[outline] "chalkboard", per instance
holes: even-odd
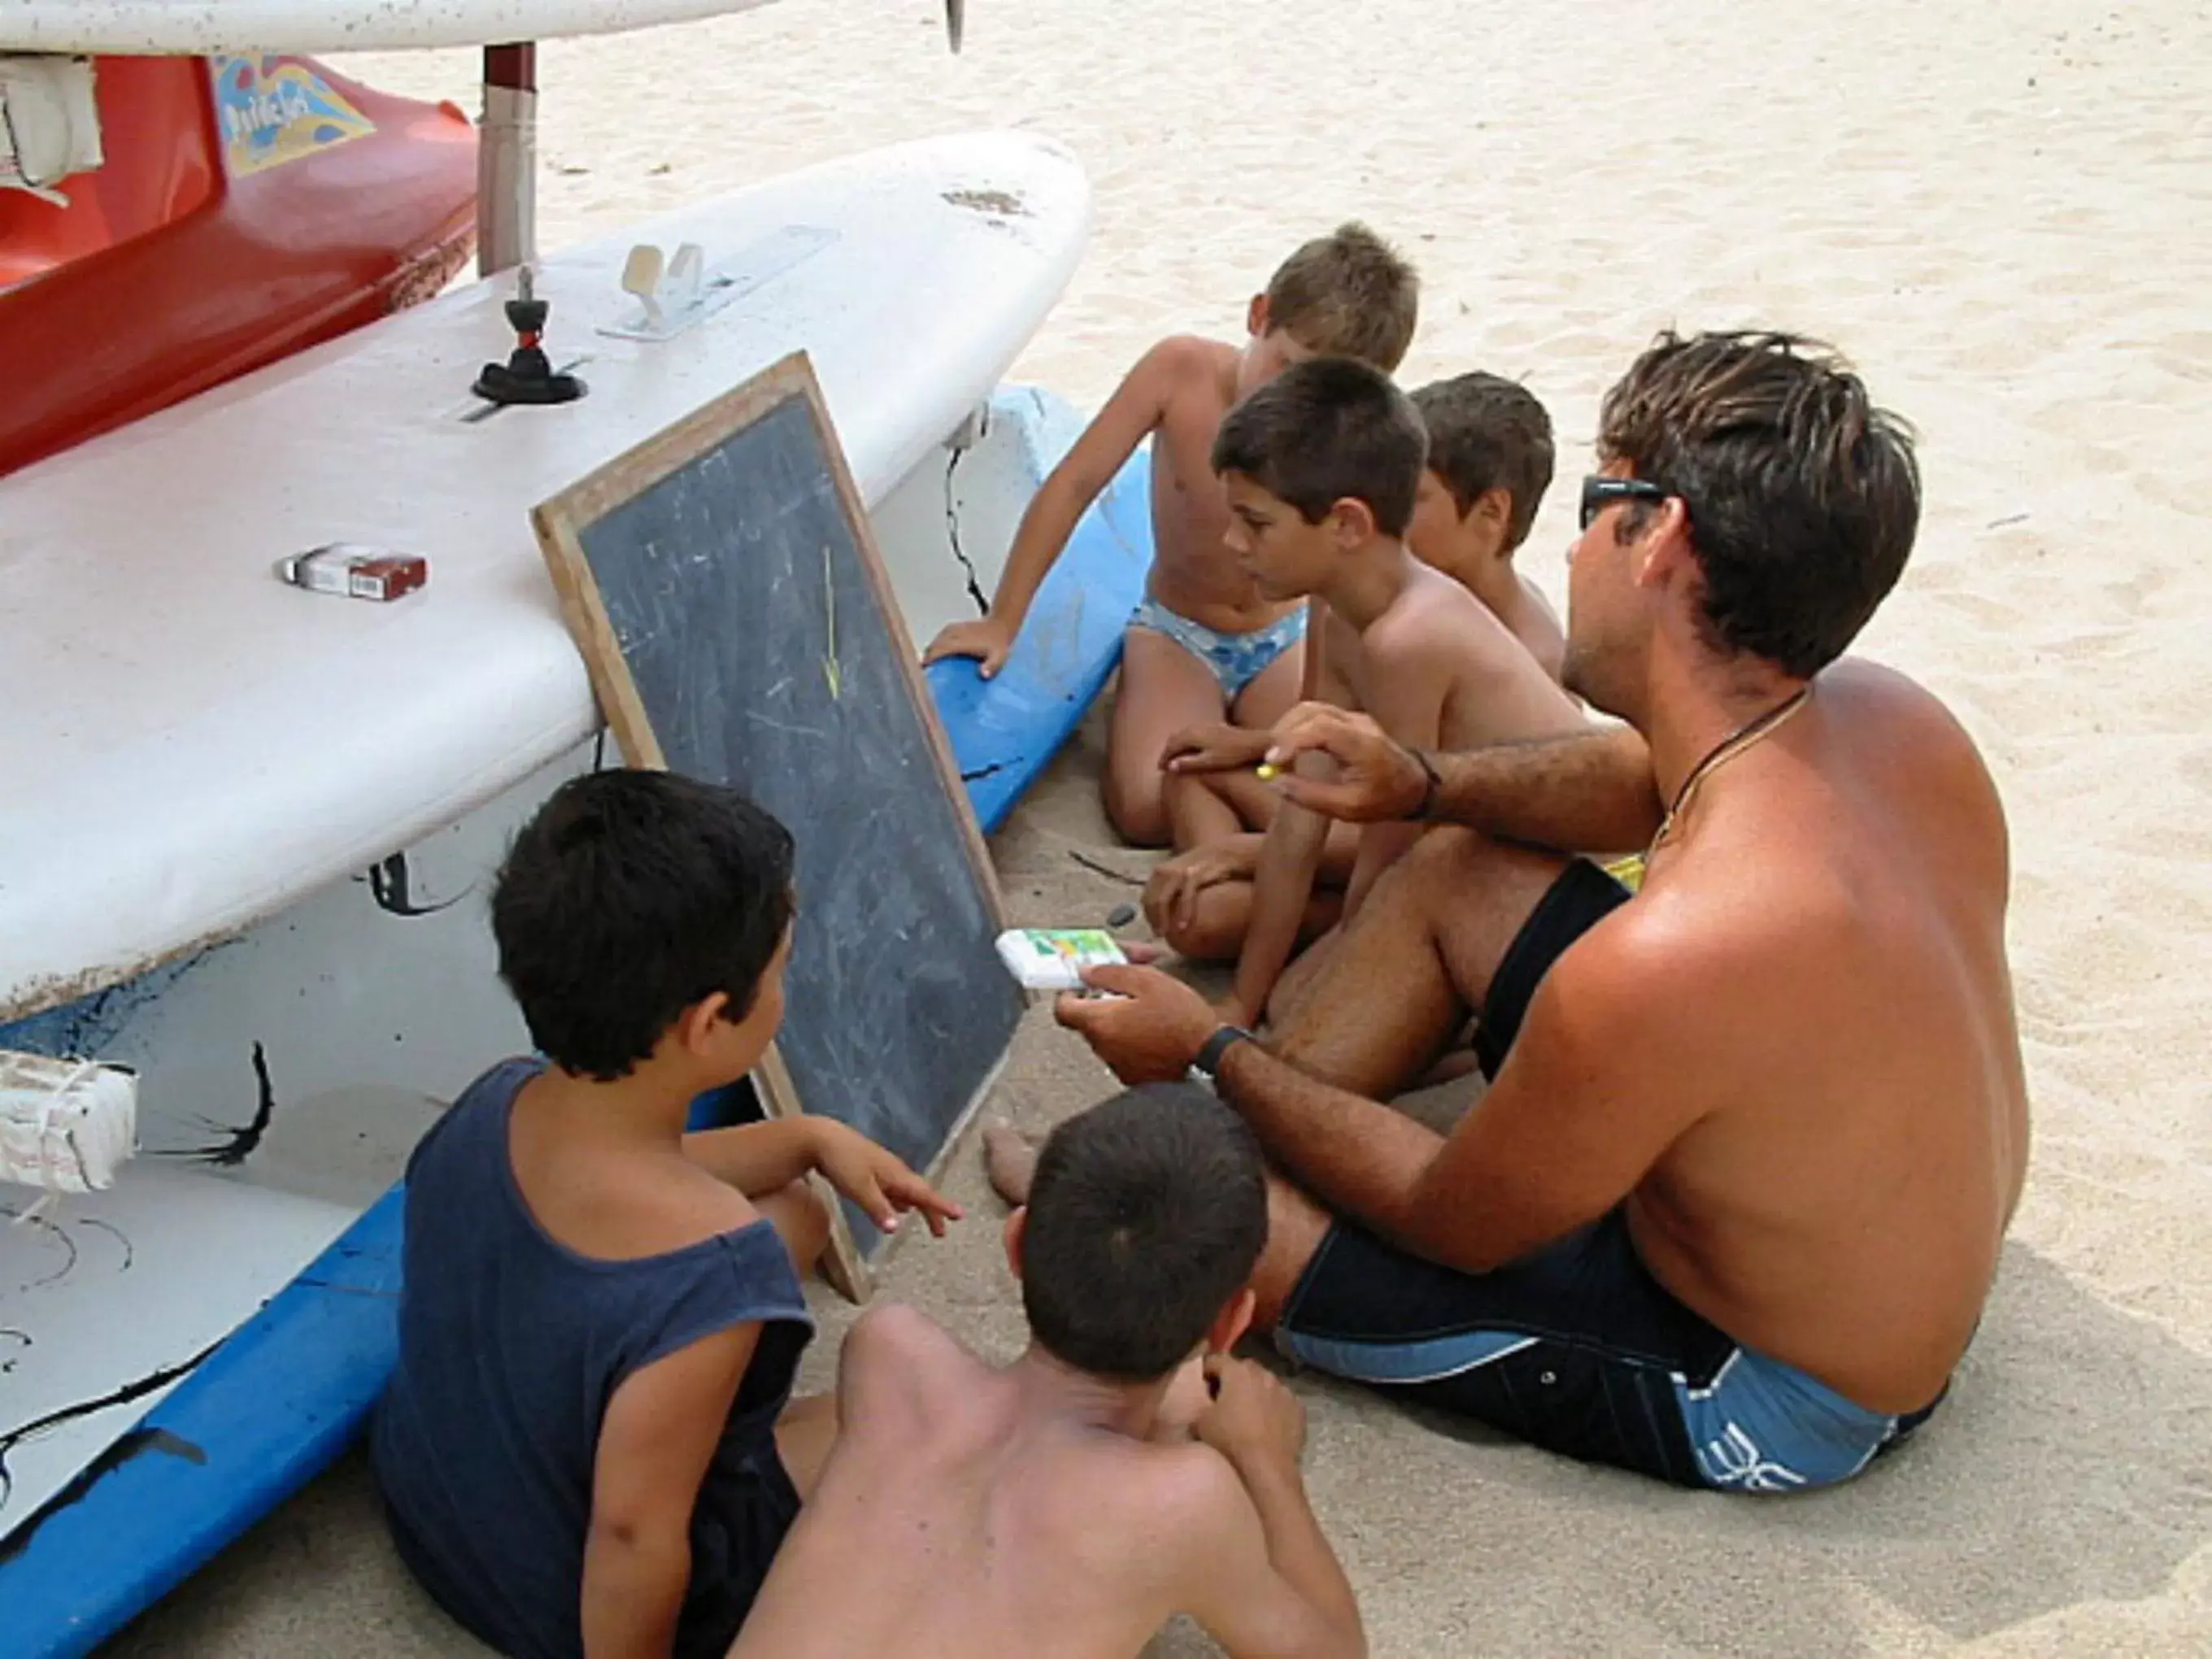
[[[995,878],[810,365],[802,353],[786,360],[536,508],[532,516],[568,620],[589,665],[599,702],[629,762],[737,787],[779,817],[795,836],[798,908],[782,1035],[754,1080],[772,1112],[806,1109],[846,1121],[925,1172],[933,1170],[1001,1065],[1024,1000],[994,951],[1002,913]],[[866,1255],[882,1236],[850,1205],[845,1217]]]

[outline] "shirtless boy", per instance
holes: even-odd
[[[1535,586],[1516,571],[1512,559],[1527,536],[1553,476],[1556,453],[1551,422],[1540,402],[1522,386],[1492,374],[1474,372],[1425,386],[1410,395],[1427,431],[1428,454],[1407,541],[1416,556],[1465,586],[1493,612],[1555,680],[1560,677],[1565,636],[1556,614]]]
[[[1222,424],[1213,454],[1233,515],[1230,544],[1264,597],[1316,599],[1306,696],[1371,714],[1398,742],[1431,749],[1560,735],[1583,725],[1580,711],[1498,619],[1462,585],[1415,559],[1404,541],[1425,461],[1425,430],[1411,401],[1377,371],[1340,357],[1299,364],[1238,405]],[[1301,937],[1328,921],[1312,904],[1328,820],[1286,802],[1263,836],[1239,836],[1154,906],[1168,943],[1225,955],[1243,943],[1228,1023],[1242,1025],[1262,1013]],[[1362,830],[1341,910],[1349,918],[1375,878],[1420,835],[1418,826],[1385,823]]]
[[[1268,1228],[1264,1175],[1250,1135],[1206,1090],[1184,1082],[1133,1090],[1060,1125],[1036,1157],[1009,1131],[994,1132],[993,1179],[1018,1204],[1006,1234],[1033,1339],[1011,1366],[988,1366],[918,1311],[883,1305],[854,1325],[840,1357],[841,1439],[733,1649],[730,1659],[825,1659],[896,1653],[910,1659],[1050,1654],[1057,1659],[1132,1659],[1173,1613],[1194,1617],[1235,1659],[1318,1659],[1365,1652],[1356,1601],[1304,1495],[1298,1467],[1304,1431],[1303,1407],[1269,1372],[1225,1356],[1251,1316],[1246,1279]]]
[[[1392,372],[1409,346],[1418,314],[1418,281],[1410,266],[1364,225],[1350,223],[1296,250],[1249,307],[1249,338],[1242,347],[1188,337],[1169,337],[1145,354],[1039,490],[1021,521],[988,615],[943,629],[924,658],[975,657],[987,679],[1003,666],[1038,589],[1082,515],[1146,438],[1153,437],[1152,497],[1154,552],[1147,592],[1126,635],[1104,778],[1105,805],[1116,830],[1134,846],[1166,845],[1173,835],[1160,760],[1168,736],[1195,722],[1231,719],[1249,728],[1268,728],[1296,700],[1301,681],[1304,606],[1263,599],[1224,549],[1227,512],[1207,457],[1222,416],[1236,401],[1292,363],[1319,354],[1345,354]],[[1194,784],[1188,798],[1196,811],[1231,812],[1212,789]],[[1194,830],[1179,846],[1209,837]]]

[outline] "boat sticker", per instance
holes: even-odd
[[[314,70],[301,60],[272,55],[218,55],[210,60],[227,171],[235,179],[265,171],[376,131],[375,124],[331,88]]]

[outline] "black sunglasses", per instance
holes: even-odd
[[[1586,531],[1596,517],[1613,503],[1632,501],[1659,504],[1671,498],[1673,493],[1648,480],[1590,475],[1583,479],[1580,501],[1580,527]]]

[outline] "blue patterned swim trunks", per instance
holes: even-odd
[[[1244,633],[1223,634],[1174,612],[1147,594],[1133,616],[1130,625],[1167,636],[1206,665],[1214,675],[1226,700],[1233,702],[1248,684],[1305,635],[1307,608],[1303,605],[1267,627]]]

